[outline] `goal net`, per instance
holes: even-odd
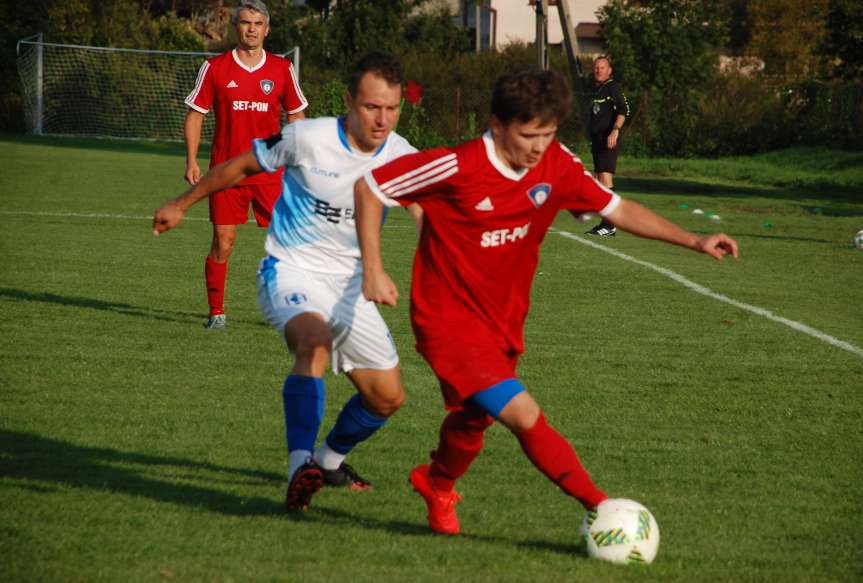
[[[218,53],[157,51],[69,45],[41,42],[37,36],[19,41],[17,65],[22,84],[26,125],[28,133],[167,140],[183,140],[183,123],[187,110],[184,100],[193,88],[202,61]],[[212,141],[214,116],[209,114],[204,120],[202,140]],[[295,70],[299,72],[299,48],[295,47],[284,56],[293,60]]]

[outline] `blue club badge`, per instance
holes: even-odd
[[[547,200],[550,195],[551,189],[551,185],[546,183],[541,183],[532,187],[527,193],[532,203],[538,208]]]
[[[269,95],[273,90],[275,85],[273,81],[264,79],[260,81],[260,86],[265,95]]]

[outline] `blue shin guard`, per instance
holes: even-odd
[[[363,404],[359,393],[348,400],[340,414],[335,425],[326,439],[327,444],[332,450],[344,455],[348,454],[356,445],[367,439],[383,426],[388,418],[370,412]]]
[[[324,383],[322,378],[297,375],[289,375],[284,382],[283,391],[283,400],[288,451],[301,450],[313,451],[324,412]]]

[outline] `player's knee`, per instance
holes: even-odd
[[[401,386],[388,388],[388,390],[378,391],[373,395],[366,399],[370,408],[375,414],[386,417],[392,416],[401,408],[405,401],[405,395]]]

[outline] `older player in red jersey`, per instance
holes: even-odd
[[[234,11],[232,20],[237,34],[237,47],[207,61],[200,68],[194,88],[185,101],[189,108],[186,118],[184,131],[187,153],[185,180],[194,185],[201,179],[201,171],[196,160],[199,147],[204,116],[213,108],[216,113],[215,134],[211,151],[210,168],[250,150],[254,139],[267,137],[279,132],[281,108],[286,110],[289,123],[304,116],[304,110],[308,104],[299,86],[291,62],[264,50],[263,43],[269,31],[269,15],[266,5],[259,0],[239,2]],[[208,329],[223,329],[226,325],[224,302],[227,267],[237,233],[237,225],[247,223],[250,203],[258,225],[269,226],[273,206],[281,193],[282,171],[272,174],[263,173],[247,178],[237,185],[210,196],[209,203],[213,234],[211,247],[205,263],[205,278],[209,308]]]
[[[429,464],[417,465],[410,473],[410,482],[426,503],[430,527],[437,533],[456,534],[461,530],[454,506],[461,499],[453,487],[483,447],[483,432],[497,419],[516,436],[529,460],[554,483],[589,509],[608,498],[592,481],[569,442],[548,424],[542,410],[515,374],[518,358],[524,351],[523,328],[541,244],[558,211],[565,209],[576,215],[598,213],[625,231],[687,247],[719,259],[728,254],[737,257],[737,242],[722,233],[700,237],[666,221],[635,202],[624,200],[595,180],[572,153],[555,140],[556,128],[569,112],[572,94],[560,76],[551,72],[527,71],[499,78],[494,90],[489,132],[456,148],[437,148],[402,157],[369,173],[355,185],[357,228],[363,260],[365,297],[381,304],[396,305],[398,289],[384,270],[380,252],[380,224],[383,207],[418,203],[424,211],[424,223],[414,263],[410,313],[419,351],[438,376],[448,414],[441,425],[438,445]]]

